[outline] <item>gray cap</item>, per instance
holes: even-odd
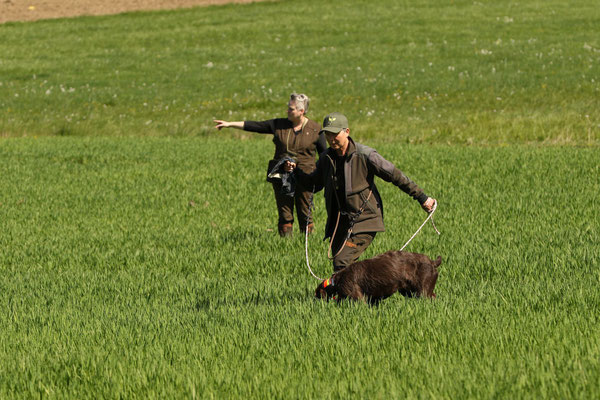
[[[333,112],[326,116],[324,119],[321,132],[325,132],[338,133],[342,130],[348,128],[348,121],[346,117],[342,114],[337,112]]]

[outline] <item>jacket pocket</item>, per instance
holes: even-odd
[[[370,214],[376,214],[376,200],[374,195],[372,191],[369,189],[368,191],[366,190],[360,192],[361,204],[359,207],[362,206],[364,207],[364,212],[368,212]]]
[[[363,208],[362,215],[375,214],[376,211],[373,205],[374,197],[373,193],[369,199],[369,194],[370,190],[366,188],[366,190],[348,195],[347,199],[347,203],[349,210],[353,213],[358,213],[362,207]]]

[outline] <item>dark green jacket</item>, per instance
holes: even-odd
[[[349,137],[349,144],[344,163],[344,175],[345,197],[344,201],[339,201],[334,185],[335,169],[335,154],[333,149],[329,148],[322,154],[317,163],[316,170],[310,174],[299,172],[298,176],[309,188],[313,185],[316,193],[324,188],[324,193],[328,217],[325,232],[325,238],[332,237],[339,211],[341,211],[351,218],[355,218],[353,229],[353,233],[370,232],[380,232],[385,230],[383,219],[383,206],[381,198],[374,181],[375,176],[392,183],[423,205],[429,196],[401,171],[372,148],[355,142]],[[364,203],[364,209],[362,213],[357,213]],[[342,211],[338,208],[342,203]],[[369,199],[369,194],[372,189],[372,194]]]

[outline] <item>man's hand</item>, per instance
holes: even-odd
[[[296,167],[296,163],[290,162],[291,161],[286,161],[283,168],[284,168],[284,171],[288,172],[292,172],[295,168]]]
[[[434,207],[437,201],[433,198],[429,197],[422,205],[422,207],[426,212],[431,213],[434,209]]]

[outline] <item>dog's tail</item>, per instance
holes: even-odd
[[[438,256],[436,260],[433,262],[433,266],[437,269],[441,264],[442,260],[442,257],[440,256]]]

